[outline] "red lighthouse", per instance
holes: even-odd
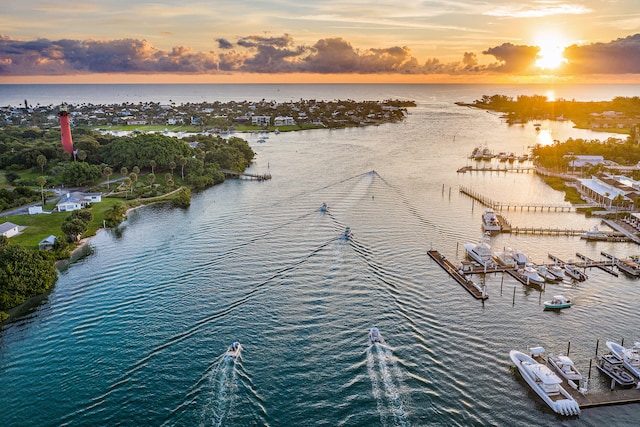
[[[62,106],[59,113],[60,121],[60,128],[62,145],[64,150],[65,151],[73,155],[73,145],[71,133],[70,124],[68,113],[66,106]]]

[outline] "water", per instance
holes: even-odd
[[[281,133],[258,145],[256,136],[247,136],[258,155],[251,172],[272,172],[272,181],[231,181],[195,195],[188,210],[155,205],[135,210],[118,230],[100,232],[91,242],[93,253],[64,271],[51,294],[29,313],[1,328],[0,339],[0,425],[380,425],[384,426],[441,425],[518,425],[622,425],[637,421],[637,404],[584,410],[578,419],[563,420],[550,411],[517,374],[508,357],[508,351],[542,344],[552,353],[564,352],[570,340],[573,361],[586,374],[598,339],[602,354],[605,340],[638,340],[637,281],[591,269],[587,283],[548,285],[544,293],[522,286],[508,276],[490,275],[485,279],[490,297],[484,304],[475,300],[426,255],[432,246],[454,261],[463,259],[462,243],[480,240],[482,207],[457,191],[462,184],[499,201],[563,203],[563,195],[549,188],[534,174],[456,174],[475,145],[486,144],[494,150],[521,152],[541,138],[532,125],[509,126],[493,114],[452,104],[499,92],[493,86],[300,86],[265,86],[212,87],[210,92],[245,99],[271,98],[378,99],[405,97],[419,102],[405,122],[367,128]],[[637,246],[625,243],[585,242],[576,237],[498,235],[491,238],[494,249],[510,246],[521,249],[537,262],[546,262],[548,252],[567,260],[579,252],[598,259],[602,250],[622,257],[638,252]],[[573,213],[531,213],[507,212],[512,225],[591,228],[598,220]],[[176,99],[192,89],[175,86],[131,86],[128,91],[146,96],[138,101]],[[67,86],[65,91],[83,102],[104,102],[117,96],[93,86]],[[597,138],[598,134],[572,129],[570,124],[541,123],[553,140],[574,137]],[[542,302],[558,292],[573,298],[575,306],[561,312],[544,312]],[[626,85],[622,94],[614,87],[581,89],[582,96],[633,96],[640,88]],[[52,102],[60,86],[28,92],[34,103]],[[378,326],[389,347],[368,346],[369,327]],[[232,341],[243,343],[242,357],[234,361],[223,356]],[[593,368],[591,390],[605,390],[609,383]],[[346,225],[353,229],[352,241],[339,239]],[[330,205],[327,213],[319,212],[323,201]]]

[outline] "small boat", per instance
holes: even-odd
[[[524,267],[529,261],[528,257],[521,251],[517,249],[514,249],[512,255],[518,267]]]
[[[380,333],[377,327],[373,327],[370,329],[369,336],[370,344],[373,345],[377,343],[384,345],[386,343],[385,342]]]
[[[549,363],[557,370],[559,374],[567,380],[573,381],[577,384],[583,378],[580,372],[578,371],[573,362],[568,356],[560,355],[554,357],[549,353],[548,359]]]
[[[548,268],[548,272],[555,276],[558,281],[560,281],[564,279],[564,269],[558,265],[554,264],[555,265],[550,265],[546,268]]]
[[[573,264],[573,261],[569,261],[565,266],[565,273],[572,278],[578,281],[584,281],[589,278],[588,277],[585,273],[581,271],[578,267]]]
[[[513,249],[509,247],[504,247],[503,251],[494,253],[494,258],[497,262],[499,264],[503,266],[512,267],[516,267],[516,262],[513,256]]]
[[[345,230],[341,236],[342,239],[347,240],[351,238],[353,234],[350,227],[348,225],[345,229]]]
[[[482,151],[482,159],[485,160],[489,160],[493,158],[494,156],[494,155],[491,150],[487,147],[485,147]]]
[[[561,385],[562,381],[549,367],[543,364],[539,363],[531,357],[519,351],[511,350],[510,357],[522,376],[529,385],[545,402],[555,412],[567,416],[576,415],[580,415],[580,409],[578,404]]]
[[[325,212],[327,212],[328,208],[328,206],[326,202],[321,205],[320,211],[324,213]]]
[[[490,246],[488,243],[489,238],[489,234],[485,233],[479,244],[467,243],[464,244],[465,249],[470,258],[474,260],[484,267],[493,267],[494,263],[493,264],[492,251]]]
[[[513,153],[509,153],[508,158],[509,163],[513,163],[514,162],[516,158],[515,153],[511,152]]]
[[[539,275],[547,282],[552,282],[550,283],[556,282],[560,280],[554,273],[552,273],[546,265],[540,265],[542,266],[537,266],[536,269],[537,270]]]
[[[544,284],[545,280],[542,276],[539,275],[537,270],[530,264],[527,264],[524,268],[518,269],[517,272],[524,281],[528,284],[536,285],[540,285]]]
[[[610,354],[605,354],[598,358],[596,365],[599,370],[617,382],[621,386],[625,387],[634,385],[635,381],[632,375],[625,370],[622,360],[621,360],[613,354],[609,353]]]
[[[635,342],[632,348],[626,348],[614,342],[608,341],[605,343],[609,349],[617,358],[621,360],[624,366],[631,374],[640,379],[640,342]]]
[[[590,241],[604,241],[609,240],[610,236],[608,233],[603,232],[598,230],[598,225],[594,225],[594,227],[590,229],[586,232],[581,234],[581,239],[584,239]]]
[[[529,158],[528,154],[525,153],[525,154],[520,155],[518,158],[519,161],[522,162],[527,161]]]
[[[499,232],[501,229],[501,227],[497,216],[492,208],[487,208],[485,212],[483,213],[482,218],[482,222],[483,228],[485,232]]]
[[[239,342],[233,342],[229,347],[226,353],[225,354],[226,357],[237,358],[240,354],[242,347]]]
[[[554,295],[551,300],[544,302],[545,309],[557,310],[558,309],[568,308],[572,306],[573,302],[565,297],[561,295]]]
[[[497,156],[497,157],[500,162],[504,162],[507,161],[508,157],[508,154],[505,152],[500,152]]]

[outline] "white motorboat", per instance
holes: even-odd
[[[321,206],[320,211],[324,213],[325,212],[327,212],[328,208],[328,206],[326,202],[324,202]]]
[[[551,300],[544,302],[545,309],[556,310],[567,308],[571,307],[573,304],[571,300],[561,295],[554,295]]]
[[[377,343],[384,345],[386,343],[385,342],[380,333],[377,327],[373,327],[370,329],[369,336],[369,340],[371,345],[373,345]]]
[[[575,384],[579,384],[582,379],[582,375],[575,366],[572,360],[568,356],[560,355],[554,357],[549,353],[548,358],[549,363],[556,369],[561,376],[568,380],[574,381]]]
[[[555,276],[557,280],[561,281],[562,280],[564,279],[564,270],[561,266],[554,264],[555,265],[550,265],[546,268],[548,268],[548,272]]]
[[[242,347],[239,342],[233,342],[229,347],[226,353],[225,352],[225,357],[236,358],[240,355]]]
[[[609,239],[609,235],[607,233],[599,231],[598,226],[599,225],[594,225],[594,227],[590,229],[586,232],[581,234],[581,239],[596,241],[599,240],[605,240]]]
[[[529,385],[549,406],[554,412],[568,416],[580,414],[580,409],[578,404],[561,385],[562,381],[548,366],[539,363],[529,356],[519,351],[511,350],[510,355],[511,360],[515,364],[522,376]]]
[[[565,273],[572,278],[579,281],[584,281],[589,278],[588,277],[585,273],[578,268],[574,263],[573,265],[573,261],[569,261],[565,266]]]
[[[486,233],[478,244],[468,243],[464,244],[465,249],[470,258],[474,260],[484,267],[491,267],[494,265],[492,257],[492,251],[490,246],[488,242],[489,238],[488,233]]]
[[[494,257],[497,263],[503,266],[512,267],[516,267],[516,262],[513,256],[513,249],[509,247],[504,247],[503,251],[494,253]]]
[[[517,270],[517,272],[527,284],[537,285],[541,285],[546,281],[530,263],[523,268]]]
[[[516,263],[519,267],[524,267],[529,261],[527,256],[521,251],[517,249],[514,249],[512,255]]]
[[[483,228],[485,232],[499,232],[501,229],[501,227],[497,216],[492,208],[487,208],[485,212],[482,216],[482,222]]]
[[[542,266],[537,266],[536,269],[537,270],[539,275],[547,282],[556,282],[560,280],[554,273],[552,273],[546,265],[540,265]],[[562,271],[559,272],[562,273]]]
[[[608,341],[605,343],[609,349],[615,356],[621,360],[627,370],[636,377],[640,379],[640,342],[635,342],[632,348],[626,348],[614,342]]]

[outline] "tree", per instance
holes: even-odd
[[[140,173],[140,168],[138,166],[134,166],[132,169],[132,172],[139,175]]]
[[[105,212],[105,224],[109,227],[114,227],[121,223],[126,217],[126,205],[123,203],[119,203],[114,205],[110,209]]]
[[[69,241],[77,241],[82,234],[86,231],[88,227],[86,222],[79,218],[72,218],[70,217],[62,223],[61,227],[62,231],[65,235]]]
[[[129,175],[128,174],[128,168],[123,166],[120,170],[120,174],[123,176]]]
[[[107,166],[103,168],[102,173],[106,178],[107,176],[107,187],[109,190],[109,177],[113,174],[113,170],[111,167]]]
[[[125,187],[125,197],[128,198],[128,194],[127,192],[130,188],[132,184],[132,182],[131,178],[128,177],[123,180],[123,184]]]
[[[77,155],[77,159],[81,161],[81,162],[84,161],[87,157],[87,152],[84,150],[78,150]]]
[[[41,168],[41,172],[44,173],[44,166],[46,165],[47,161],[47,160],[46,156],[42,155],[43,154],[37,156],[36,160],[38,164]]]
[[[44,187],[47,182],[46,177],[42,176],[39,176],[37,179],[38,184],[41,188],[42,204],[44,208],[45,200],[44,191]]]
[[[184,182],[184,167],[187,163],[187,158],[185,157],[179,157],[178,160],[178,162],[181,166],[181,177]]]
[[[155,173],[155,168],[157,164],[155,160],[154,161],[153,159],[149,161],[149,164],[152,170],[152,173]]]
[[[153,184],[155,181],[156,177],[154,173],[151,173],[147,175],[147,178],[149,182],[150,188],[152,188]]]
[[[172,161],[170,163],[169,161],[168,167],[170,168],[171,174],[172,176],[175,168],[177,167],[176,162]]]
[[[73,162],[65,165],[63,169],[59,174],[61,182],[73,185],[81,185],[100,177],[100,168],[96,165],[91,165],[85,162]]]

